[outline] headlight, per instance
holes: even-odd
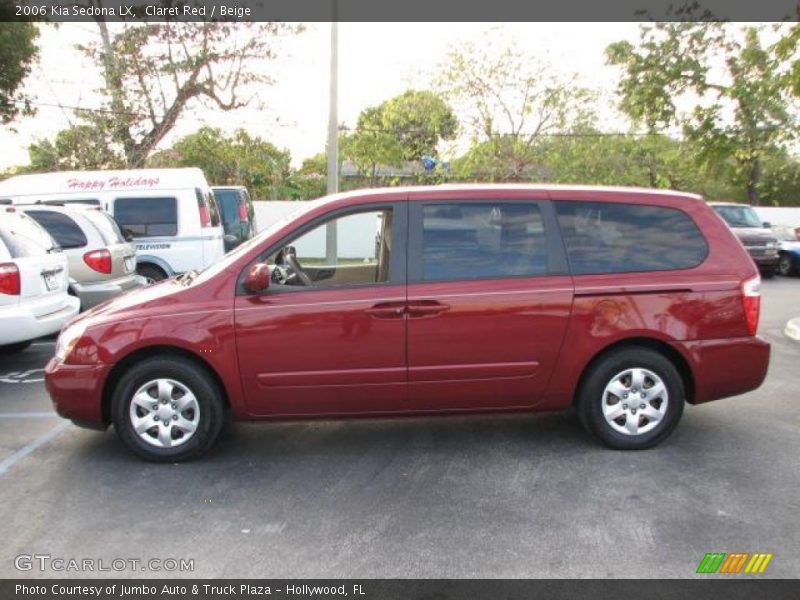
[[[59,336],[56,344],[55,355],[62,362],[66,360],[76,344],[84,334],[86,330],[86,326],[85,321],[81,321],[64,329]]]

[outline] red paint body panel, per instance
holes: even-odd
[[[171,280],[127,294],[80,315],[73,323],[85,321],[86,331],[65,363],[53,358],[46,368],[47,386],[59,414],[85,424],[104,427],[103,397],[114,368],[131,355],[146,356],[170,347],[195,357],[218,375],[235,418],[247,419],[514,410],[554,410],[571,405],[581,374],[594,357],[611,345],[639,339],[668,345],[686,359],[698,403],[749,391],[763,382],[769,359],[769,344],[747,334],[740,284],[758,272],[741,245],[721,219],[700,199],[684,195],[636,190],[518,186],[477,186],[375,190],[346,194],[306,205],[307,213],[240,248],[187,285]],[[331,211],[366,204],[427,200],[545,200],[549,199],[657,204],[682,210],[689,214],[708,240],[709,256],[696,268],[677,271],[572,276],[567,274],[503,279],[376,285],[237,296],[237,278],[252,261],[294,231]]]

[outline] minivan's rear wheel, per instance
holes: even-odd
[[[173,462],[196,457],[206,451],[216,440],[224,420],[224,409],[222,395],[217,384],[202,367],[191,361],[180,357],[164,356],[151,358],[136,364],[125,373],[115,388],[112,399],[113,420],[115,428],[123,441],[131,450],[144,459],[163,462]]]
[[[624,348],[607,354],[594,364],[584,380],[578,395],[578,413],[584,427],[606,444],[616,449],[644,449],[658,444],[669,435],[677,424],[682,414],[685,398],[683,382],[673,363],[663,355],[647,348]]]

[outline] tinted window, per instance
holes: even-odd
[[[177,234],[177,203],[175,197],[145,198],[132,198],[117,198],[114,204],[114,217],[122,229],[134,237],[165,236],[173,236]]]
[[[81,248],[87,245],[88,241],[83,231],[77,223],[66,214],[45,210],[30,210],[26,213],[43,226],[63,249]]]
[[[708,251],[706,240],[690,217],[680,210],[665,207],[601,202],[569,202],[555,202],[559,222],[567,250],[571,269],[574,274],[594,274],[684,269],[696,266],[704,260]]]
[[[238,207],[240,199],[238,191],[234,190],[215,190],[214,194],[221,212],[223,225],[226,233],[231,233],[235,235],[239,235],[239,209]]]
[[[546,242],[543,222],[538,205],[530,203],[466,203],[432,204],[423,206],[423,236],[422,243],[423,279],[428,281],[541,275],[547,272]]]
[[[0,235],[12,258],[40,255],[57,248],[55,242],[45,229],[30,217],[21,214],[16,218],[0,220]]]
[[[110,245],[125,242],[124,237],[117,224],[109,214],[99,210],[89,210],[84,213],[86,217],[98,230],[106,243]]]

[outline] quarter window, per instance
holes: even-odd
[[[691,218],[681,210],[665,207],[618,203],[562,201],[555,203],[559,223],[566,247],[572,274],[596,274],[686,269],[699,265],[708,254],[707,242]]]
[[[114,217],[124,232],[135,238],[157,236],[175,236],[177,232],[177,203],[175,197],[128,197],[116,199],[114,205]]]
[[[461,202],[457,203],[427,204],[422,209],[423,234],[422,239],[422,278],[427,281],[448,280],[461,280],[543,275],[547,273],[547,246],[543,220],[538,204],[526,202],[486,203]]]
[[[88,241],[83,231],[80,227],[73,219],[66,215],[61,213],[45,210],[28,210],[27,214],[44,227],[62,249],[72,249],[81,248],[87,245]]]

